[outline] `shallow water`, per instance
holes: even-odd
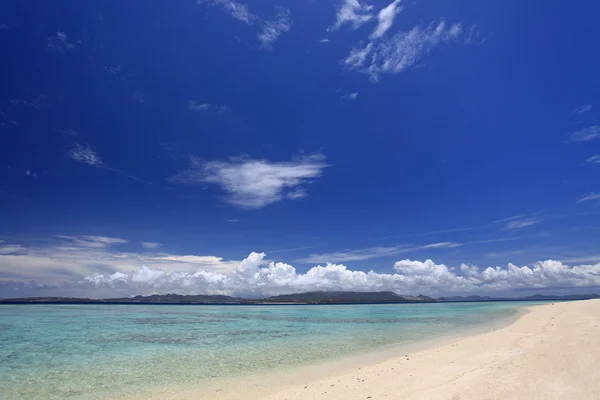
[[[201,385],[218,379],[280,368],[285,368],[366,353],[394,345],[412,344],[440,336],[484,326],[498,320],[514,317],[525,303],[481,303],[305,306],[154,306],[130,305],[0,305],[0,400],[100,399],[138,393],[158,387]]]

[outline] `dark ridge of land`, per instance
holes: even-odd
[[[160,304],[183,305],[254,305],[297,304],[370,304],[419,303],[462,302],[507,301],[573,300],[580,300],[600,298],[598,294],[569,295],[563,296],[538,294],[531,296],[523,297],[505,298],[481,296],[460,296],[442,297],[438,299],[420,295],[416,296],[402,295],[390,291],[372,292],[323,291],[308,292],[279,295],[264,298],[254,299],[221,295],[189,295],[171,294],[99,299],[59,297],[37,297],[0,299],[0,304]]]

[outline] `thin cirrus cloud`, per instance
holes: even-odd
[[[355,249],[329,253],[317,254],[311,254],[308,256],[297,260],[298,262],[307,263],[334,263],[343,262],[360,261],[397,255],[403,253],[417,252],[425,250],[442,249],[448,249],[462,246],[461,244],[453,242],[441,242],[424,245],[414,246],[405,245],[403,246],[381,246],[362,249]]]
[[[98,168],[116,173],[125,177],[147,185],[152,185],[152,183],[141,179],[122,170],[107,165],[101,158],[93,147],[87,144],[81,144],[76,142],[68,152],[68,156],[75,161]]]
[[[99,157],[94,148],[89,145],[85,144],[75,143],[71,149],[68,154],[70,158],[76,161],[93,166],[100,167],[106,167],[106,166],[100,157]]]
[[[382,37],[391,27],[395,19],[396,15],[401,12],[403,8],[400,4],[401,0],[395,0],[379,12],[377,17],[378,21],[378,25],[370,37],[373,40]]]
[[[273,161],[243,157],[231,158],[227,160],[204,162],[194,157],[190,159],[189,167],[169,179],[170,182],[189,185],[212,184],[219,186],[224,193],[224,200],[231,205],[244,209],[258,209],[285,199],[297,199],[307,196],[305,185],[322,176],[324,169],[328,166],[323,155],[316,154],[294,158],[290,161]]]
[[[262,25],[261,32],[257,33],[257,37],[260,42],[263,49],[271,49],[274,43],[282,33],[290,31],[292,24],[291,14],[289,10],[285,9],[279,9],[277,16],[272,20],[267,21]]]
[[[154,249],[158,248],[163,244],[156,242],[152,242],[142,241],[141,243],[142,247],[146,248],[147,249]]]
[[[593,192],[583,196],[576,201],[579,203],[588,201],[599,200],[600,200],[600,193],[595,193]]]
[[[55,235],[55,237],[61,239],[66,240],[68,245],[83,247],[99,248],[103,248],[114,245],[119,244],[124,244],[130,242],[125,239],[111,237],[101,236],[77,236],[59,235]]]
[[[592,105],[590,104],[585,104],[587,105],[582,105],[582,106],[573,111],[573,114],[580,116],[592,110]]]
[[[387,39],[370,41],[366,46],[360,45],[352,49],[350,53],[341,63],[348,68],[369,75],[372,82],[378,82],[382,74],[398,74],[412,67],[418,63],[435,48],[443,44],[454,43],[470,44],[476,32],[472,27],[467,34],[460,23],[448,25],[444,20],[436,24],[431,24],[427,27],[417,26],[407,32],[400,32]]]
[[[64,32],[59,32],[55,35],[49,36],[47,39],[47,45],[46,49],[51,52],[64,53],[68,52],[74,49],[76,44],[70,43],[68,39],[68,35]]]
[[[344,0],[337,11],[336,17],[336,21],[327,31],[335,31],[346,25],[349,25],[351,29],[357,29],[375,17],[372,13],[373,6],[369,5],[361,5],[359,0]]]
[[[246,296],[260,296],[319,290],[370,291],[388,290],[404,294],[422,293],[433,296],[479,293],[514,293],[529,289],[535,291],[556,288],[586,288],[600,286],[600,264],[584,264],[572,266],[556,260],[539,261],[529,266],[519,266],[509,263],[504,267],[480,267],[463,263],[457,267],[438,264],[430,259],[423,261],[404,259],[395,262],[389,272],[361,271],[350,269],[342,264],[329,264],[315,266],[301,274],[291,265],[281,262],[267,262],[264,253],[252,252],[242,261],[225,261],[218,257],[180,256],[165,255],[161,257],[111,253],[105,250],[91,249],[64,251],[53,249],[28,249],[14,246],[13,253],[0,251],[0,271],[14,274],[16,270],[28,272],[32,270],[53,271],[57,265],[67,266],[70,275],[57,275],[55,283],[26,280],[27,275],[0,282],[0,296],[57,295],[82,295],[100,297],[158,293],[207,294],[224,294]],[[91,272],[100,265],[100,272]],[[149,263],[139,266],[140,261]],[[132,269],[132,263],[139,265]]]
[[[231,112],[230,108],[225,105],[219,105],[207,103],[203,103],[193,100],[189,100],[187,108],[192,111],[203,112],[213,112],[217,114],[227,114]]]
[[[514,230],[523,228],[537,224],[541,222],[541,220],[537,218],[524,216],[525,215],[518,215],[495,221],[495,223],[503,224],[503,230]]]
[[[600,165],[600,154],[599,154],[591,156],[587,160],[586,158],[586,162],[588,162],[594,165]]]
[[[582,142],[586,142],[595,140],[600,139],[600,126],[593,126],[577,131],[573,132],[569,135],[568,142],[578,143]]]
[[[197,4],[202,5],[215,6],[219,6],[233,18],[243,22],[251,26],[257,26],[259,30],[257,37],[261,45],[260,48],[264,50],[272,49],[274,44],[282,33],[289,32],[292,26],[291,11],[282,7],[277,7],[277,14],[274,19],[265,20],[259,16],[250,12],[248,7],[244,4],[231,0],[198,0]]]
[[[343,95],[339,98],[342,100],[356,100],[358,96],[359,93],[357,92],[352,92],[354,93],[345,94],[347,95]]]

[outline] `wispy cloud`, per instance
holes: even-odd
[[[592,106],[591,104],[587,104],[585,105],[581,105],[583,106],[579,107],[573,111],[573,114],[580,116],[592,110]]]
[[[90,165],[98,167],[106,167],[106,166],[96,152],[94,148],[89,145],[85,144],[75,143],[72,149],[68,153],[70,158],[79,162]]]
[[[379,11],[377,18],[378,20],[378,25],[370,37],[372,39],[376,39],[382,37],[391,27],[394,21],[397,14],[401,12],[403,8],[400,4],[401,0],[395,0],[386,7]]]
[[[347,95],[343,95],[339,98],[342,100],[356,100],[358,96],[359,93],[357,92],[352,92],[354,93],[345,94]]]
[[[266,21],[262,26],[261,31],[257,35],[263,49],[271,49],[273,44],[279,37],[282,33],[290,31],[292,25],[291,14],[289,10],[280,8],[278,13],[275,19]]]
[[[533,216],[521,215],[517,215],[505,218],[494,221],[495,224],[502,224],[504,230],[510,230],[519,229],[540,223],[542,220]],[[536,213],[535,216],[540,213]]]
[[[585,202],[585,201],[600,200],[600,193],[595,193],[593,192],[583,196],[577,200],[578,203]]]
[[[68,153],[68,156],[72,159],[81,163],[105,170],[117,173],[125,177],[147,185],[152,185],[152,183],[141,179],[122,170],[107,165],[101,158],[93,147],[87,144],[81,144],[76,142]]]
[[[374,16],[371,12],[374,6],[368,5],[361,5],[359,0],[344,0],[338,9],[336,16],[336,22],[327,31],[335,31],[345,25],[350,25],[350,29],[357,29],[365,23],[374,18]]]
[[[587,128],[571,133],[569,137],[568,142],[576,142],[574,143],[585,142],[600,139],[600,126],[592,126]]]
[[[291,12],[283,7],[277,7],[278,12],[275,18],[270,20],[265,20],[259,16],[250,12],[246,5],[232,0],[198,0],[197,4],[201,5],[218,6],[222,7],[232,18],[242,21],[249,25],[259,27],[260,31],[257,33],[257,37],[261,44],[261,49],[272,49],[273,45],[282,33],[290,31],[292,25]]]
[[[406,246],[398,246],[384,247],[380,246],[378,247],[374,247],[362,249],[354,249],[337,252],[317,254],[311,254],[308,256],[297,260],[298,262],[309,263],[327,263],[357,261],[367,260],[375,258],[397,255],[407,248]]]
[[[282,200],[286,198],[293,199],[306,196],[304,186],[313,180],[322,176],[324,169],[328,166],[325,162],[325,157],[320,155],[298,157],[287,162],[276,162],[260,159],[254,159],[247,157],[232,158],[225,161],[215,161],[203,162],[196,158],[191,158],[189,168],[180,172],[168,180],[171,182],[192,185],[209,183],[217,185],[225,192],[225,201],[237,207],[245,209],[257,209]]]
[[[197,4],[216,5],[221,6],[230,16],[247,24],[252,25],[261,20],[258,16],[251,13],[246,5],[235,1],[229,0],[198,0]]]
[[[146,96],[143,91],[137,89],[132,91],[131,95],[131,99],[133,103],[138,104],[143,104],[147,102],[147,100]]]
[[[326,38],[322,38],[324,39],[320,39],[319,42],[322,43],[329,43],[330,41],[330,39]]]
[[[337,252],[318,254],[311,254],[304,258],[297,260],[298,262],[311,263],[334,263],[341,262],[360,261],[397,255],[402,253],[419,252],[424,250],[443,249],[448,249],[462,246],[462,244],[451,242],[441,242],[422,245],[416,245],[381,246],[362,249],[351,249]]]
[[[155,249],[161,246],[163,244],[156,242],[150,242],[142,241],[141,243],[142,247],[146,248],[147,249]]]
[[[366,46],[359,46],[354,48],[342,63],[349,68],[368,74],[373,82],[377,82],[384,73],[396,74],[402,72],[418,63],[435,48],[442,44],[453,42],[468,44],[469,35],[465,35],[463,26],[459,23],[450,25],[443,21],[436,25],[432,24],[426,27],[417,26],[407,32],[400,32],[388,39],[369,42]]]
[[[211,109],[212,108],[211,104],[207,103],[201,103],[192,100],[188,102],[188,109],[195,111],[207,111]]]
[[[46,49],[52,52],[65,53],[74,49],[75,44],[68,41],[68,35],[64,32],[57,32],[57,34],[47,38],[47,45]]]
[[[518,229],[533,225],[542,222],[538,219],[534,218],[525,218],[527,219],[522,219],[518,220],[510,221],[505,224],[504,229],[512,230],[514,229]]]
[[[103,248],[117,244],[124,244],[130,242],[125,239],[111,237],[101,236],[91,236],[87,235],[81,236],[55,235],[55,237],[62,239],[67,240],[70,245],[82,247]]]
[[[29,170],[26,170],[25,173],[26,176],[29,176],[35,178],[37,177],[37,174]]]
[[[599,154],[591,156],[587,160],[586,158],[586,162],[592,163],[594,165],[600,165],[600,154]]]

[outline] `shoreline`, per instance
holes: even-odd
[[[431,399],[463,400],[468,399],[546,399],[550,398],[591,399],[600,391],[600,374],[597,370],[595,361],[600,358],[600,300],[586,300],[573,302],[561,302],[527,306],[513,318],[508,318],[468,330],[375,352],[276,371],[271,371],[241,378],[226,379],[196,388],[165,388],[159,392],[147,393],[119,399],[124,400],[158,399],[171,400],[195,400],[199,399],[232,400],[240,399],[259,400],[340,399],[346,400],[395,398],[420,400]],[[561,348],[587,366],[574,368],[576,377],[568,368],[561,367]],[[587,347],[577,342],[577,337],[569,337],[576,331],[590,339]],[[541,361],[553,354],[557,360],[552,363]],[[560,388],[554,387],[558,376],[562,376]],[[570,392],[562,398],[557,394]],[[536,375],[537,370],[544,371],[542,375]]]
[[[269,395],[297,386],[306,386],[306,383],[333,377],[383,363],[401,357],[406,354],[412,354],[430,349],[437,346],[448,344],[470,337],[495,331],[512,325],[540,304],[533,304],[521,307],[512,315],[494,319],[478,325],[415,341],[391,344],[381,348],[357,354],[346,355],[335,359],[327,359],[312,363],[287,366],[283,366],[278,370],[259,371],[255,373],[222,378],[209,382],[203,382],[201,390],[197,386],[191,387],[166,387],[130,396],[105,398],[109,400],[185,400],[209,399],[214,400],[262,399]],[[252,391],[252,397],[248,397],[249,387]]]

